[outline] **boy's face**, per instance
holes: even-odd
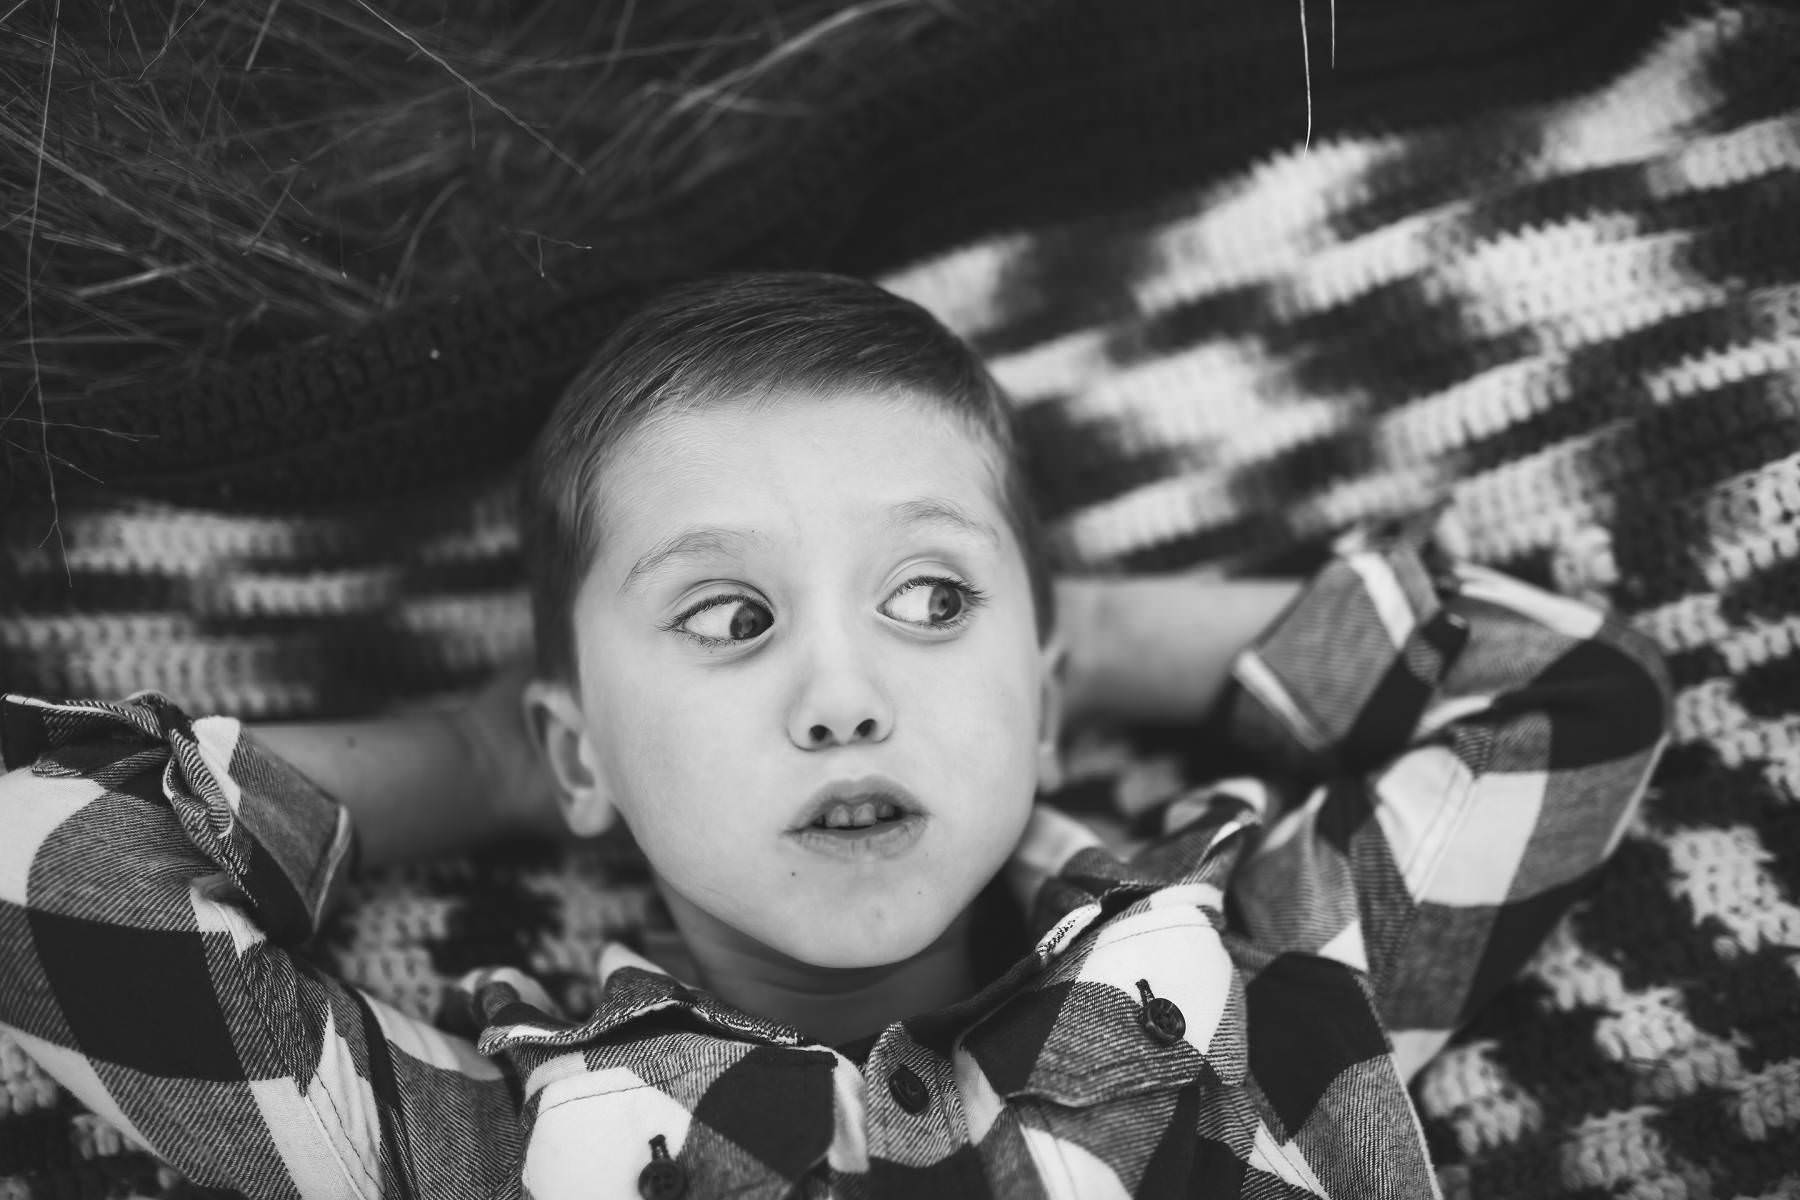
[[[1027,567],[997,503],[991,450],[952,417],[916,401],[860,395],[803,396],[689,413],[641,431],[607,471],[604,546],[575,603],[574,618],[581,685],[563,739],[581,758],[570,800],[577,825],[594,826],[604,805],[622,816],[650,861],[686,935],[732,938],[814,967],[864,967],[900,962],[924,950],[954,922],[1013,852],[1033,804],[1041,741],[1052,729],[1050,656],[1037,645]],[[911,794],[901,815],[862,830],[818,828],[820,788],[882,775]],[[953,582],[986,594],[975,604]]]

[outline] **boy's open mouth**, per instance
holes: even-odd
[[[922,813],[922,807],[905,787],[886,777],[873,776],[835,781],[820,787],[796,816],[791,830],[859,831],[902,821]]]
[[[824,813],[810,823],[811,828],[830,829],[858,829],[898,819],[902,814],[900,806],[885,798],[875,800],[864,800],[856,803],[842,802],[835,803]]]

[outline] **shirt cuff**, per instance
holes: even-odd
[[[312,938],[348,878],[355,851],[349,812],[286,762],[263,747],[236,718],[223,717],[191,718],[163,695],[146,691],[121,702],[49,702],[16,695],[0,699],[0,759],[8,767],[106,773],[108,763],[127,757],[122,738],[164,749],[169,757],[160,775],[161,791],[188,840],[222,875],[199,883],[209,892],[247,904],[260,928],[277,943],[300,944]],[[103,757],[68,750],[111,744]]]
[[[1441,507],[1414,518],[1359,527],[1339,539],[1328,562],[1273,624],[1234,662],[1233,677],[1240,693],[1230,712],[1231,736],[1276,763],[1307,774],[1373,769],[1406,748],[1435,692],[1469,635],[1467,620],[1445,606],[1458,587],[1455,562],[1437,533]]]

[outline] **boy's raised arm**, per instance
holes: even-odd
[[[1410,528],[1353,535],[1277,622],[1237,660],[1225,714],[1235,737],[1254,748],[1290,803],[1264,815],[1270,827],[1258,850],[1240,867],[1232,889],[1252,937],[1274,948],[1327,955],[1366,970],[1401,1071],[1409,1076],[1521,966],[1617,844],[1641,797],[1670,729],[1669,685],[1659,656],[1649,641],[1596,609],[1458,560],[1444,550],[1447,530],[1415,522]]]
[[[1064,577],[1057,580],[1057,608],[1067,647],[1065,706],[1070,726],[1144,723],[1189,725],[1207,717],[1229,684],[1234,660],[1300,592],[1301,580],[1273,578],[1231,579],[1201,571],[1113,577]]]
[[[522,662],[499,671],[481,687],[453,705],[346,720],[261,724],[250,729],[255,738],[330,794],[351,813],[358,835],[361,862],[365,867],[434,859],[467,852],[493,839],[522,836],[555,837],[569,832],[558,813],[552,778],[531,743],[524,722],[520,696],[530,669]]]
[[[520,1133],[512,1095],[498,1068],[461,1043],[321,972],[300,954],[348,869],[352,831],[346,810],[227,717],[192,721],[162,697],[145,694],[122,703],[50,703],[10,695],[0,702],[0,859],[0,1022],[36,1062],[90,1108],[202,1186],[229,1188],[251,1197],[516,1196]]]

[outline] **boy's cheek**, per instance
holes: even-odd
[[[698,738],[671,738],[647,728],[624,744],[621,774],[627,781],[615,803],[648,854],[668,862],[671,869],[713,873],[730,870],[733,848],[745,848],[746,839],[773,835],[799,801],[772,795],[753,757],[728,744],[697,745]]]
[[[1034,775],[1041,709],[1039,696],[1010,682],[998,683],[991,679],[970,685],[976,700],[944,730],[956,741],[946,760],[960,765],[964,770],[983,777],[986,787],[1003,786],[1007,781]]]

